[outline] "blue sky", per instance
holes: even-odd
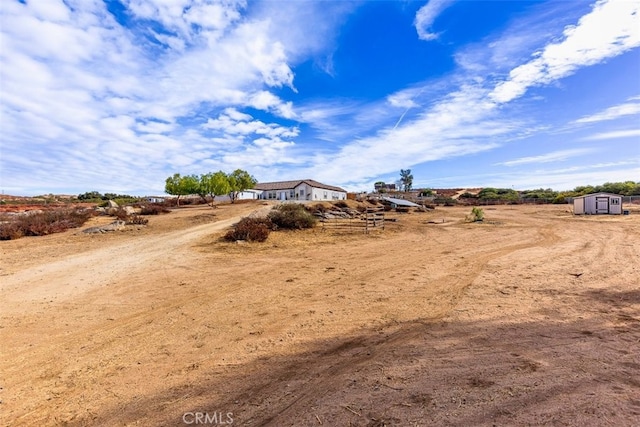
[[[414,187],[454,188],[491,186],[520,189],[547,188],[566,190],[578,185],[640,179],[640,3],[636,1],[357,1],[59,0],[35,1],[6,0],[0,4],[0,189],[7,194],[80,193],[93,190],[144,195],[163,193],[165,178],[175,173],[194,174],[243,168],[262,181],[310,178],[356,191],[371,189],[375,181],[396,182],[400,169],[413,169]]]

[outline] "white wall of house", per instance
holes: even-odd
[[[246,190],[239,193],[238,192],[237,199],[240,200],[253,200],[262,198],[260,196],[262,192],[261,190]]]
[[[300,185],[296,186],[294,190],[295,192],[295,199],[300,200],[313,200],[313,194],[312,196],[313,187],[312,187],[305,183],[301,183]]]
[[[319,201],[346,200],[346,192],[341,192],[333,190],[325,189],[311,186],[305,183],[302,183],[294,188],[289,189],[271,190],[264,190],[259,198],[269,200],[278,200],[282,201],[287,200],[312,201]]]
[[[281,201],[288,200],[295,200],[295,193],[294,189],[281,189],[279,190],[265,190],[261,191],[259,198],[266,200],[277,200]]]
[[[340,200],[346,200],[346,193],[328,189],[318,188],[312,188],[312,200],[316,200],[323,201],[327,200],[331,201]]]
[[[346,200],[346,192],[342,192],[328,189],[324,188],[314,187],[304,183],[296,187],[295,189],[298,200],[324,201]]]

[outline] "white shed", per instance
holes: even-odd
[[[589,215],[602,214],[617,214],[619,215],[623,213],[622,206],[622,196],[620,195],[607,193],[595,193],[573,198],[574,214],[585,214]]]

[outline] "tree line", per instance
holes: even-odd
[[[103,201],[119,199],[136,199],[136,197],[134,196],[124,194],[108,193],[103,194],[97,191],[86,192],[78,195],[76,199],[83,201],[92,201],[101,200]]]
[[[566,203],[566,199],[600,192],[616,194],[627,196],[640,196],[640,182],[628,181],[623,182],[608,182],[601,185],[591,186],[579,186],[569,191],[555,191],[550,188],[518,191],[512,189],[494,188],[484,188],[476,195],[465,193],[460,196],[462,198],[474,198],[482,200],[498,200],[516,202],[521,199],[537,199],[555,203]]]
[[[256,185],[257,181],[254,177],[247,172],[241,169],[237,169],[231,173],[226,173],[222,171],[215,172],[198,175],[193,174],[183,176],[177,173],[167,178],[165,182],[165,193],[176,196],[178,205],[181,196],[194,195],[198,195],[208,204],[212,206],[216,196],[228,195],[233,204],[241,192],[252,188]]]
[[[616,194],[627,196],[640,196],[640,182],[630,181],[622,182],[607,182],[601,185],[594,186],[590,185],[576,187],[572,190],[568,191],[555,191],[549,188],[545,189],[542,188],[531,190],[518,191],[513,189],[485,187],[477,194],[466,192],[460,195],[460,199],[476,199],[486,201],[503,201],[515,203],[523,199],[537,199],[543,201],[555,203],[566,203],[566,199],[600,192]],[[398,182],[400,191],[408,192],[412,190],[413,180],[413,176],[410,169],[405,170],[403,168],[400,172],[400,179]],[[377,181],[374,186],[376,191],[380,193],[388,192],[387,185],[384,181]],[[432,189],[426,188],[417,191],[419,195],[425,197],[430,197],[436,195]]]

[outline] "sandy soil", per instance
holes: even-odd
[[[469,208],[441,208],[428,213],[391,214],[385,230],[367,235],[321,230],[273,233],[264,244],[233,244],[220,241],[223,231],[240,217],[269,207],[251,203],[232,206],[186,208],[152,218],[149,225],[110,234],[88,235],[75,230],[57,235],[0,242],[0,425],[145,426],[209,424],[248,426],[361,426],[502,425],[633,426],[640,421],[640,208],[627,217],[574,217],[566,206],[487,206],[485,223],[464,223]],[[108,220],[96,217],[87,227]]]

